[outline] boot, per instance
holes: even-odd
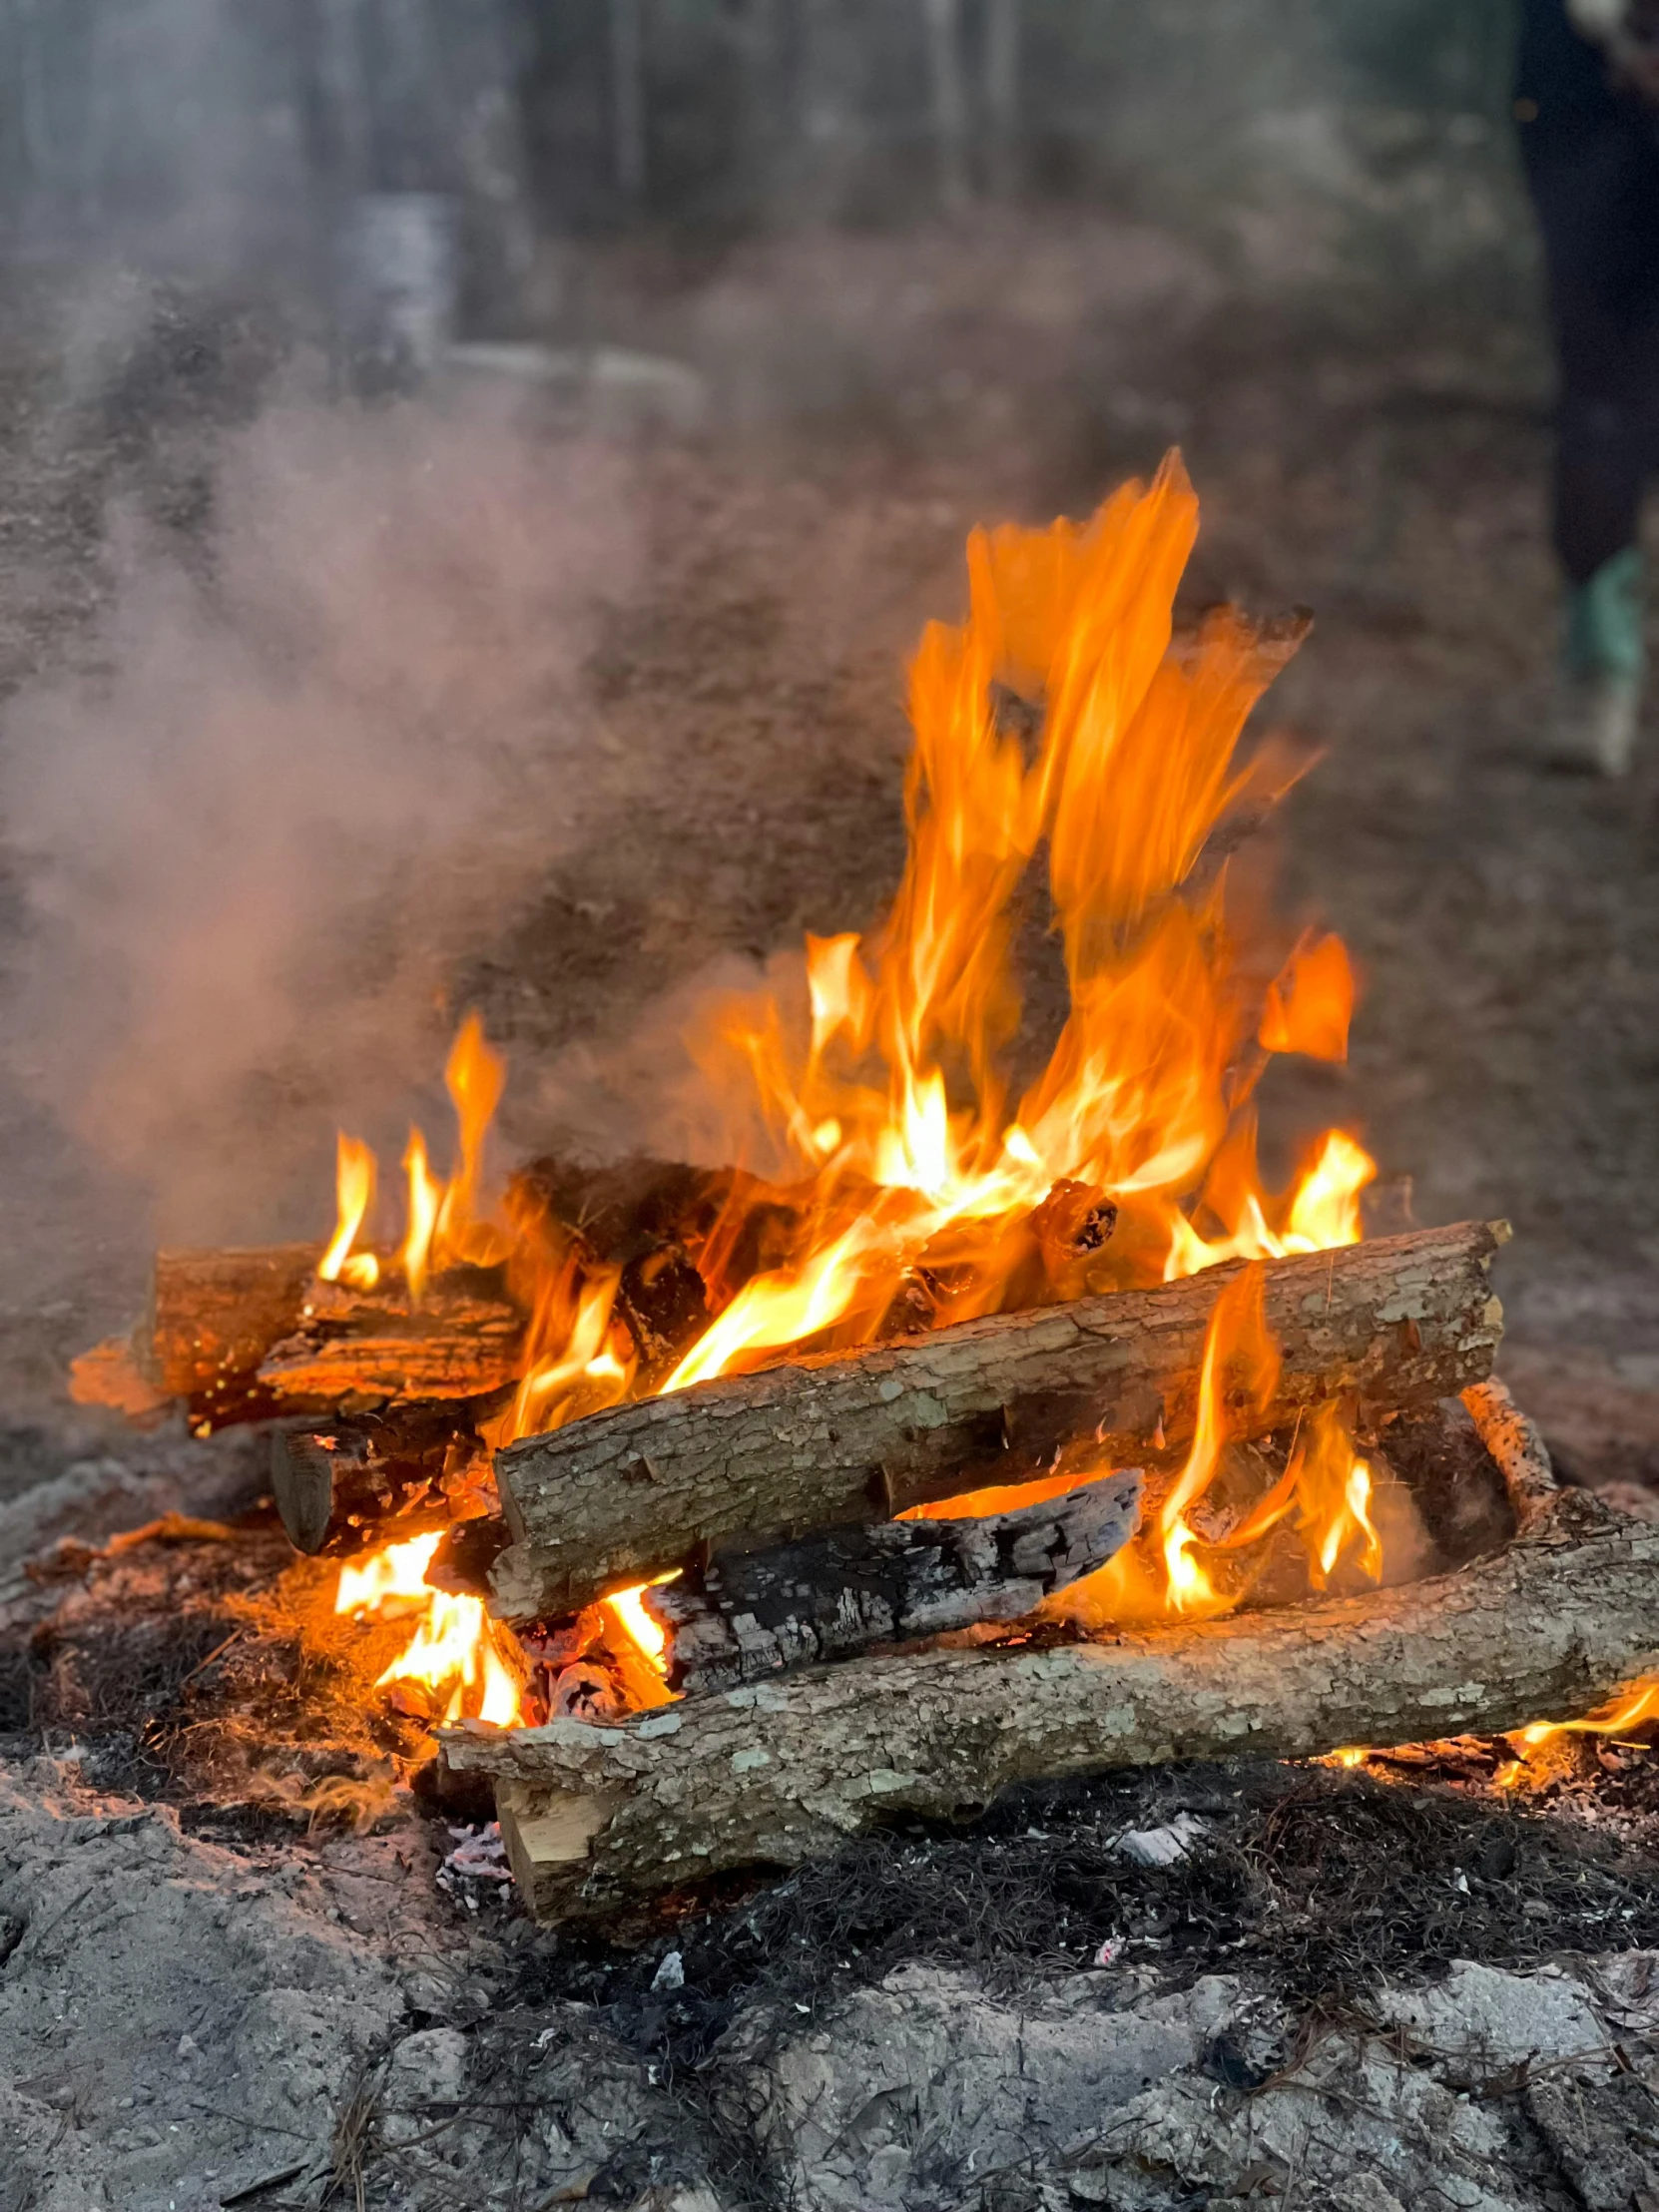
[[[1645,670],[1641,550],[1632,545],[1611,558],[1570,594],[1559,682],[1547,748],[1549,766],[1618,780],[1630,772],[1638,727]]]

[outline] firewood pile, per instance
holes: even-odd
[[[1405,1581],[1347,1596],[1258,1583],[1225,1615],[1131,1628],[1056,1607],[1156,1522],[1201,1425],[1206,1344],[1238,1263],[1168,1285],[1048,1304],[636,1398],[489,1450],[486,1440],[526,1322],[499,1283],[444,1284],[415,1312],[382,1294],[317,1295],[314,1250],[161,1256],[152,1313],[134,1337],[140,1369],[204,1419],[270,1414],[274,1494],[295,1547],[348,1559],[391,1537],[441,1529],[427,1581],[487,1599],[542,1687],[540,1724],[504,1729],[465,1719],[440,1735],[447,1770],[490,1780],[517,1883],[544,1918],[613,1914],[664,1890],[731,1869],[791,1866],[896,1816],[962,1819],[1017,1782],[1244,1752],[1286,1757],[1509,1727],[1595,1705],[1659,1664],[1659,1537],[1554,1484],[1539,1438],[1491,1377],[1502,1321],[1487,1278],[1503,1225],[1466,1224],[1258,1265],[1262,1309],[1280,1352],[1271,1392],[1228,1396],[1229,1445],[1270,1480],[1319,1408],[1344,1405],[1385,1489],[1408,1501],[1417,1539]],[[597,1599],[639,1582],[662,1639],[658,1683],[594,1650]],[[661,1363],[702,1323],[680,1289],[681,1318],[640,1325]],[[657,1206],[633,1241],[683,1257],[685,1224]]]

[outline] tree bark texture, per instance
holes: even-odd
[[[979,1623],[1013,1621],[1035,1610],[1046,1596],[1107,1564],[1135,1531],[1141,1492],[1140,1472],[1130,1469],[1005,1514],[974,1519],[889,1522],[817,1534],[781,1548],[717,1550],[705,1568],[690,1568],[677,1581],[647,1592],[646,1607],[669,1631],[669,1683],[692,1695],[767,1677],[814,1661],[840,1658],[888,1641],[929,1636]]]
[[[1465,1398],[1507,1477],[1521,1532],[1504,1554],[1416,1585],[1056,1648],[961,1651],[860,1659],[684,1703],[605,1728],[565,1722],[505,1734],[448,1732],[443,1747],[452,1767],[494,1775],[503,1833],[521,1889],[543,1920],[607,1916],[665,1890],[737,1867],[791,1868],[896,1816],[957,1818],[976,1813],[1012,1784],[1145,1764],[1245,1756],[1306,1757],[1361,1743],[1384,1745],[1579,1715],[1659,1667],[1659,1527],[1622,1519],[1583,1492],[1549,1490],[1548,1459],[1531,1427],[1493,1383]]]
[[[497,1612],[514,1619],[574,1610],[607,1590],[678,1565],[704,1542],[885,1518],[912,1505],[1046,1473],[1063,1444],[1097,1436],[1099,1462],[1133,1465],[1178,1449],[1191,1437],[1207,1323],[1237,1264],[1157,1288],[980,1320],[851,1354],[828,1355],[631,1403],[507,1447],[496,1459],[503,1509],[514,1538],[492,1579]],[[1265,1265],[1266,1316],[1284,1352],[1280,1387],[1251,1432],[1287,1427],[1313,1401],[1354,1392],[1362,1408],[1390,1410],[1451,1395],[1489,1374],[1502,1323],[1487,1271],[1507,1227],[1469,1223]]]

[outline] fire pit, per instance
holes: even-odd
[[[895,1814],[976,1814],[1010,1784],[1245,1750],[1282,1757],[1568,1718],[1633,1689],[1659,1661],[1659,1537],[1555,1486],[1538,1438],[1491,1376],[1502,1320],[1487,1274],[1505,1226],[1479,1223],[1364,1241],[1361,1198],[1376,1168],[1353,1132],[1328,1130],[1279,1194],[1258,1170],[1254,1097],[1274,1054],[1345,1058],[1355,986],[1338,939],[1283,930],[1234,884],[1228,856],[1267,817],[1304,765],[1274,740],[1241,759],[1244,721],[1302,633],[1223,611],[1177,637],[1170,614],[1198,511],[1176,460],[1080,525],[974,534],[967,623],[926,632],[911,671],[910,858],[892,910],[873,937],[809,938],[801,995],[712,1006],[695,1049],[733,1125],[727,1167],[537,1161],[493,1195],[483,1153],[504,1070],[470,1019],[447,1066],[459,1137],[447,1180],[411,1136],[401,1238],[376,1244],[374,1157],[341,1135],[334,1235],[309,1247],[161,1255],[146,1321],[81,1364],[81,1392],[136,1410],[182,1397],[199,1427],[272,1421],[272,1485],[288,1538],[331,1583],[332,1619],[377,1641],[373,1695],[407,1723],[444,1780],[491,1779],[516,1880],[541,1916],[603,1915],[729,1869],[790,1866]],[[1041,1066],[1020,1077],[1016,947],[1039,872],[1067,973],[1070,1009]]]

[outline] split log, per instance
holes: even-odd
[[[519,1310],[485,1287],[475,1288],[450,1277],[434,1285],[421,1305],[413,1308],[394,1286],[361,1293],[336,1284],[309,1284],[295,1331],[273,1346],[258,1366],[257,1381],[280,1402],[289,1404],[416,1403],[484,1397],[516,1381],[521,1366],[524,1326]]]
[[[805,1529],[873,1519],[977,1487],[1017,1483],[1047,1471],[1065,1444],[1094,1436],[1100,1460],[1127,1466],[1178,1450],[1191,1435],[1206,1324],[1237,1264],[1157,1288],[987,1318],[853,1354],[824,1355],[621,1406],[507,1447],[496,1459],[503,1509],[515,1539],[491,1578],[497,1612],[518,1619],[575,1610],[607,1589],[676,1566],[701,1544],[754,1531],[786,1536]],[[1507,1225],[1469,1224],[1265,1264],[1266,1312],[1284,1354],[1278,1392],[1251,1420],[1253,1434],[1289,1427],[1310,1403],[1343,1392],[1358,1397],[1361,1415],[1447,1397],[1489,1374],[1502,1320],[1487,1274]]]
[[[1035,1610],[1044,1597],[1105,1565],[1127,1542],[1136,1527],[1142,1482],[1139,1470],[1128,1470],[1014,1511],[979,1519],[890,1522],[815,1535],[793,1544],[762,1549],[726,1547],[645,1596],[646,1609],[670,1631],[666,1656],[672,1688],[690,1694],[735,1686],[815,1661],[841,1658],[896,1639],[924,1637],[981,1623],[1013,1621]]]
[[[515,1878],[542,1919],[605,1916],[726,1869],[792,1867],[897,1815],[952,1819],[974,1815],[1012,1784],[1178,1760],[1308,1757],[1353,1744],[1390,1744],[1579,1715],[1659,1668],[1659,1526],[1621,1519],[1584,1492],[1552,1490],[1542,1443],[1495,1383],[1466,1397],[1508,1479],[1521,1534],[1503,1555],[1409,1587],[1055,1648],[948,1650],[857,1660],[689,1702],[601,1728],[569,1722],[503,1734],[448,1732],[442,1743],[453,1768],[491,1775]]]

